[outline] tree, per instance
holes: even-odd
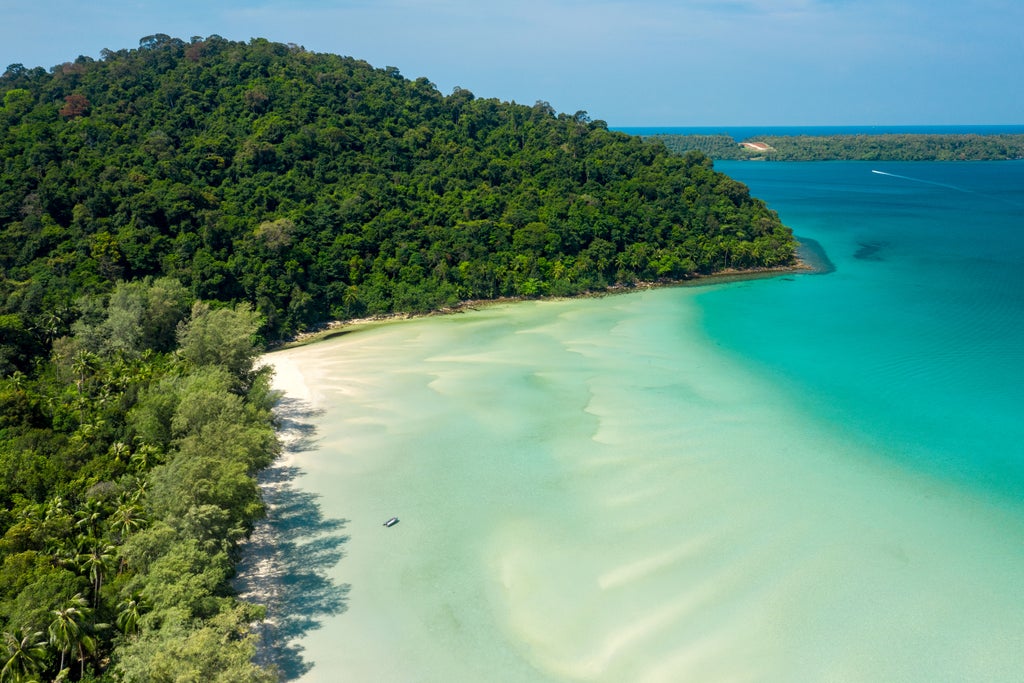
[[[5,648],[4,664],[0,672],[0,683],[20,683],[41,670],[45,662],[47,654],[46,647],[47,642],[44,636],[43,632],[20,629],[14,633],[4,632],[3,636]]]
[[[72,369],[77,377],[76,384],[79,395],[83,393],[88,381],[96,372],[99,364],[99,359],[95,354],[85,350],[81,350],[75,354],[72,364]]]
[[[100,529],[106,514],[105,506],[102,501],[97,498],[93,498],[86,501],[82,508],[75,512],[76,522],[74,524],[91,538],[98,538],[100,535]]]
[[[116,548],[112,545],[103,543],[93,538],[91,547],[87,551],[78,555],[78,562],[80,567],[89,577],[93,584],[94,600],[94,607],[98,606],[103,582],[116,556]]]
[[[88,637],[87,622],[92,612],[87,605],[86,599],[79,593],[72,597],[65,607],[51,611],[54,617],[48,628],[49,643],[60,652],[59,672],[64,670],[65,656],[73,650],[77,650],[81,640]]]
[[[194,367],[202,367],[216,365],[224,367],[235,377],[247,381],[258,353],[257,334],[260,327],[260,317],[250,306],[238,305],[231,308],[212,309],[208,304],[199,302],[194,305],[189,320],[180,324],[178,330],[179,356]]]
[[[251,608],[239,606],[219,613],[201,628],[189,629],[180,621],[171,620],[162,630],[145,632],[121,649],[115,668],[118,678],[126,683],[173,683],[177,681],[217,681],[225,683],[270,683],[279,679],[273,673],[259,668],[251,662],[255,652],[255,638],[249,631],[249,625],[256,616]]]
[[[77,93],[65,96],[65,104],[61,108],[59,112],[62,117],[69,119],[85,115],[89,112],[91,104],[85,96]]]
[[[144,527],[147,522],[142,507],[137,503],[130,500],[126,500],[121,502],[112,514],[109,519],[110,528],[114,531],[118,539],[122,539],[134,532]]]
[[[78,657],[80,665],[80,678],[84,678],[85,673],[84,670],[86,656],[94,653],[97,646],[97,642],[94,636],[90,634],[86,634],[77,640],[76,648],[78,653]]]
[[[143,605],[143,599],[141,593],[136,591],[127,599],[118,604],[117,609],[118,614],[116,620],[116,624],[119,630],[126,635],[131,635],[137,633],[139,629],[139,621],[141,617]]]

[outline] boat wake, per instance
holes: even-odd
[[[923,179],[906,176],[878,170],[872,169],[871,173],[910,181],[938,186],[966,193],[973,193],[973,191],[960,187],[952,185]]]
[[[1002,202],[1014,206],[1024,206],[1019,202],[997,195],[975,191],[954,185],[933,181],[872,169],[870,173],[914,182],[932,185],[949,189],[964,193],[977,195]]]

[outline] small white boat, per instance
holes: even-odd
[[[392,517],[382,524],[385,527],[391,527],[399,523],[399,517]]]

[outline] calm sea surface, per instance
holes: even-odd
[[[819,241],[836,266],[836,272],[786,288],[767,285],[718,289],[698,296],[708,335],[748,363],[755,363],[805,398],[807,410],[819,412],[882,448],[886,459],[1024,501],[1024,302],[1024,162],[915,163],[868,162],[765,164],[718,162],[715,167],[750,185],[753,195],[764,198],[799,235]]]
[[[835,271],[573,301],[532,302],[374,327],[310,346],[269,355],[286,399],[287,434],[296,440],[266,488],[271,518],[259,531],[240,585],[271,607],[265,655],[302,681],[1024,681],[1024,168],[1024,163],[719,163],[715,166],[749,185],[801,236],[822,246]]]

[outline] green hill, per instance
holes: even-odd
[[[0,79],[0,234],[1,302],[28,316],[69,307],[80,294],[109,291],[116,281],[150,275],[173,275],[198,298],[251,302],[266,319],[268,334],[287,335],[321,320],[373,313],[426,310],[469,298],[578,293],[620,282],[674,278],[730,267],[772,266],[789,262],[794,252],[790,232],[743,186],[714,171],[702,155],[678,156],[590,120],[585,113],[557,114],[544,102],[529,106],[478,98],[460,88],[445,97],[427,79],[405,80],[395,68],[376,69],[362,61],[259,40],[239,44],[215,37],[188,42],[154,35],[135,50],[105,51],[100,61],[82,57],[47,71],[13,65]]]

